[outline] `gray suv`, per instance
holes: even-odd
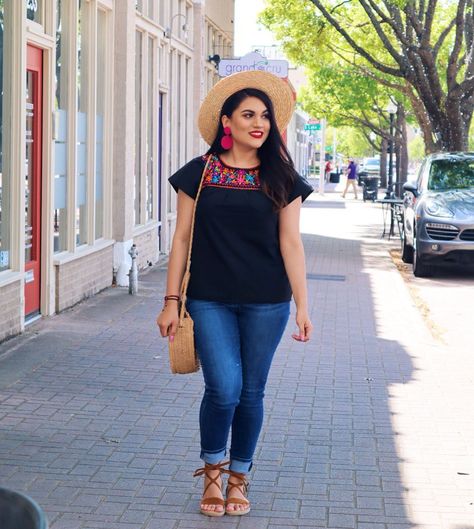
[[[430,275],[434,264],[453,263],[474,265],[474,153],[439,153],[427,156],[421,166],[416,182],[404,184],[404,223],[402,260],[413,265],[414,276],[423,277]]]

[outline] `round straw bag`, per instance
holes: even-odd
[[[194,325],[193,321],[185,307],[186,297],[186,292],[184,289],[184,296],[182,295],[180,306],[179,324],[173,341],[168,341],[169,346],[170,367],[173,374],[186,374],[198,371],[200,366],[198,357],[194,341]],[[186,289],[189,279],[189,273],[186,273],[184,283]]]
[[[203,171],[197,193],[195,198],[192,219],[190,237],[186,267],[181,286],[181,299],[179,309],[179,323],[173,341],[168,340],[171,372],[175,374],[186,374],[195,372],[199,370],[200,365],[194,341],[194,324],[192,319],[186,309],[186,299],[187,289],[190,277],[190,267],[196,209],[199,196],[201,192],[203,180],[212,155],[209,155]]]

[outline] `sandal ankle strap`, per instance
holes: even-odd
[[[219,473],[227,472],[227,469],[223,468],[225,467],[231,462],[227,461],[226,461],[221,463],[215,464],[211,464],[205,463],[205,466],[201,468],[195,470],[193,477],[197,477],[201,476],[205,474],[208,479],[212,479],[207,475],[209,471],[219,470],[221,472]]]
[[[229,469],[230,470],[226,470],[226,473],[229,474],[229,480],[227,482],[227,495],[233,488],[237,488],[246,496],[250,485],[248,480],[246,478],[246,474],[233,471]],[[239,480],[239,482],[231,482],[230,477],[233,477]]]
[[[221,477],[222,473],[227,471],[224,467],[228,465],[230,461],[228,461],[217,464],[210,464],[206,463],[204,467],[197,469],[192,476],[196,477],[204,475],[209,480],[207,485],[204,490],[204,495],[212,484],[216,485],[222,491],[222,480],[220,484],[218,481]],[[211,477],[209,473],[216,470],[220,472],[214,477]]]

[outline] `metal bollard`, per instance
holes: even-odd
[[[132,261],[131,266],[129,273],[129,294],[134,295],[138,292],[138,269],[136,259],[138,255],[138,252],[134,243],[128,252],[131,257]]]

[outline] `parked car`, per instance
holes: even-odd
[[[474,153],[437,153],[425,158],[420,168],[416,182],[404,183],[404,201],[403,205],[404,217],[403,244],[402,258],[404,262],[412,263],[414,275],[418,277],[428,276],[433,272],[433,265],[450,263],[461,264],[474,264]]]
[[[364,158],[359,166],[358,171],[358,184],[361,186],[366,179],[379,178],[380,180],[380,159],[376,157],[371,157],[369,158]]]

